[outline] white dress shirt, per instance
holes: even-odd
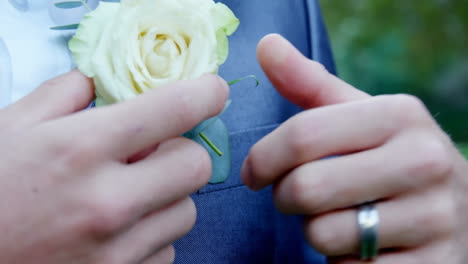
[[[60,9],[55,7],[53,3],[61,0],[0,0],[0,108],[12,103],[38,87],[44,81],[71,70],[73,66],[72,58],[66,44],[73,33],[69,31],[57,31],[49,30],[51,26],[71,24],[79,22],[87,10],[83,7],[72,9]],[[94,9],[97,5],[99,0],[88,0],[89,5]]]

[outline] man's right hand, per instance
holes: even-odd
[[[223,108],[228,95],[228,85],[217,76],[207,75],[195,81],[177,82],[152,91],[128,101],[110,106],[82,111],[93,99],[94,93],[92,82],[76,70],[43,84],[40,88],[17,103],[0,111],[0,263],[94,264],[99,263],[125,264],[136,263],[171,263],[174,258],[174,250],[171,243],[189,231],[195,223],[196,209],[189,195],[208,182],[211,172],[211,162],[208,154],[202,147],[191,141],[178,136],[189,130],[200,122],[219,113]],[[144,155],[137,155],[149,149],[154,150]]]

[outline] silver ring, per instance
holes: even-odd
[[[365,203],[359,207],[358,214],[358,221],[360,232],[360,256],[361,260],[368,261],[374,260],[378,255],[379,246],[378,245],[378,235],[379,215],[374,203]]]

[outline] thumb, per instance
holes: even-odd
[[[298,105],[304,108],[311,108],[368,98],[369,95],[355,88],[331,74],[326,70],[324,66],[303,56],[294,46],[281,36],[276,34],[272,34],[263,38],[258,45],[257,52],[258,59],[263,69],[268,77],[279,92],[289,100]]]

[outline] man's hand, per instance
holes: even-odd
[[[359,232],[355,206],[371,201],[376,201],[380,217],[379,234],[381,254],[373,264],[460,263],[467,258],[468,220],[467,214],[468,206],[468,164],[457,151],[446,134],[442,131],[419,100],[410,95],[396,95],[371,97],[328,73],[322,65],[307,59],[282,38],[273,34],[262,40],[257,50],[260,63],[274,85],[286,98],[303,107],[305,111],[293,117],[254,146],[244,164],[242,177],[245,183],[256,191],[273,183],[275,203],[282,212],[305,215],[304,232],[312,246],[330,257],[330,263],[362,263],[353,255],[358,252]]]
[[[195,222],[196,209],[188,195],[207,183],[211,173],[211,161],[205,150],[197,144],[178,136],[187,131],[200,122],[219,113],[223,108],[228,95],[228,88],[224,81],[212,74],[195,81],[177,82],[120,104],[82,111],[92,100],[94,93],[91,81],[76,70],[44,84],[37,90],[19,102],[0,111],[0,262],[12,264],[41,263],[53,264],[74,263],[86,264],[97,263],[113,264],[148,263],[173,263],[174,251],[171,243],[189,231]]]

